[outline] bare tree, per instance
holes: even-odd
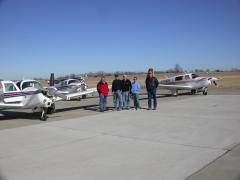
[[[178,64],[175,64],[174,71],[176,73],[180,73],[184,72],[183,68]]]

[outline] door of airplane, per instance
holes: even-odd
[[[2,81],[1,83],[3,95],[3,99],[4,103],[18,103],[22,102],[24,97],[22,93],[19,88],[18,88],[14,82],[10,81]]]

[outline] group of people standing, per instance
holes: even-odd
[[[118,74],[116,74],[114,79],[112,83],[112,90],[113,96],[114,110],[120,111],[121,110],[125,109],[129,110],[130,108],[130,97],[132,97],[134,103],[134,107],[136,110],[141,109],[139,98],[139,95],[141,91],[141,86],[139,82],[138,83],[136,75],[133,79],[133,83],[124,74],[122,79],[120,79]],[[154,73],[153,69],[149,69],[147,75],[145,82],[146,87],[148,94],[148,110],[152,110],[150,109],[156,110],[157,106],[156,92],[158,85],[158,81],[156,77],[154,77]],[[99,108],[100,112],[104,112],[106,110],[107,106],[107,98],[109,94],[109,88],[108,84],[104,75],[101,78],[101,79],[97,85],[97,89],[99,94]],[[152,100],[153,102],[153,108],[152,105]]]

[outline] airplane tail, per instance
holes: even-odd
[[[51,73],[49,85],[52,86],[54,86],[54,73]]]

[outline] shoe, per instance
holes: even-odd
[[[156,110],[156,108],[153,108],[153,110]]]
[[[151,110],[151,108],[146,109],[149,110]]]

